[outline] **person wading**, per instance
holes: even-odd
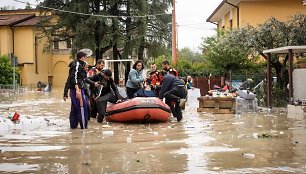
[[[187,93],[185,86],[185,85],[181,80],[174,76],[168,73],[163,78],[161,88],[159,95],[159,98],[162,100],[164,98],[168,101],[169,101],[171,111],[174,117],[176,117],[178,122],[183,118],[181,107],[185,103],[186,99]]]
[[[118,99],[121,98],[121,97],[115,84],[113,79],[111,78],[112,76],[112,71],[108,69],[104,70],[103,70],[98,74],[96,74],[91,77],[86,78],[86,82],[91,85],[93,85],[97,88],[96,93],[93,94],[97,107],[98,113],[98,117],[97,121],[102,124],[105,115],[106,113],[107,102],[113,103],[117,103],[122,101]]]
[[[85,61],[86,57],[88,57],[92,55],[92,51],[88,49],[83,49],[78,52],[76,56],[76,60],[72,61],[69,65],[70,69],[69,70],[69,74],[65,85],[63,98],[65,102],[66,101],[68,97],[68,90],[70,91],[71,105],[71,109],[69,118],[70,122],[70,126],[72,129],[77,128],[77,127],[80,122],[80,126],[82,130],[87,128],[88,118],[87,104],[85,94],[85,85],[84,81],[87,75],[87,73],[85,70],[86,63]]]
[[[93,118],[96,118],[97,112],[98,114],[96,103],[94,99],[93,94],[97,92],[94,90],[98,89],[93,86],[95,85],[90,85],[89,90],[90,88],[90,98],[89,96],[90,104],[90,113],[89,111],[90,115],[89,116]],[[105,62],[101,59],[99,59],[94,67],[93,67],[89,70],[87,75],[88,77],[92,77],[93,75],[98,74],[102,71],[105,66]]]

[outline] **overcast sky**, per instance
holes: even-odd
[[[176,0],[176,12],[178,28],[178,48],[188,47],[195,51],[199,51],[198,46],[199,47],[202,41],[202,37],[210,36],[215,34],[214,28],[216,28],[216,25],[206,22],[206,20],[214,10],[215,10],[222,0]]]
[[[220,3],[223,0],[176,0],[176,12],[178,28],[178,47],[181,48],[187,47],[195,51],[199,51],[198,47],[199,47],[202,41],[202,37],[210,36],[215,34],[214,28],[217,27],[213,24],[206,22],[206,20],[209,16]],[[21,3],[10,0],[0,0],[0,6],[13,6],[16,8],[23,8],[25,5]],[[36,0],[20,0],[25,1],[35,4]]]

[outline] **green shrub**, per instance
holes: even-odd
[[[8,56],[4,55],[1,55],[0,58],[0,84],[4,85],[8,85],[13,84],[13,69],[12,64]],[[15,76],[17,83],[19,80],[19,75],[18,68],[15,68]]]

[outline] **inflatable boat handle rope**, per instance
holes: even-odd
[[[143,123],[144,122],[145,122],[149,120],[151,116],[149,115],[151,114],[146,114],[144,117]]]

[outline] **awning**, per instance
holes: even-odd
[[[277,53],[281,54],[288,53],[290,49],[291,51],[292,49],[293,53],[305,53],[306,51],[306,45],[304,46],[291,46],[281,47],[273,49],[264,50],[263,52],[264,54],[271,53]]]
[[[289,79],[289,94],[288,99],[289,97],[289,102],[293,102],[293,80],[292,76],[293,68],[293,61],[294,53],[306,53],[306,45],[302,45],[304,46],[289,46],[276,48],[272,49],[264,50],[263,52],[264,54],[268,54],[267,57],[267,62],[268,60],[267,66],[268,74],[267,72],[268,91],[267,97],[268,101],[268,107],[272,108],[272,78],[271,73],[272,75],[271,66],[271,62],[270,64],[271,58],[270,54],[288,54],[289,56],[289,69],[288,73]]]

